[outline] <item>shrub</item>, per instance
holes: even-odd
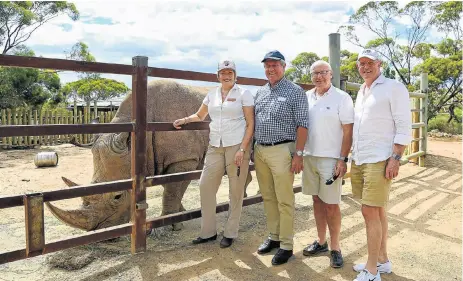
[[[448,114],[440,114],[428,121],[428,131],[430,131],[436,129],[440,131],[441,132],[452,134],[462,134],[462,124],[457,122],[456,120],[453,120],[449,123],[447,123],[448,118],[449,118]],[[460,112],[459,111],[461,117],[461,110]]]

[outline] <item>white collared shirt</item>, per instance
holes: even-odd
[[[345,92],[331,85],[328,91],[322,96],[317,95],[314,88],[306,92],[309,105],[309,117],[308,138],[304,150],[304,155],[308,155],[320,157],[340,158],[343,135],[342,125],[347,124],[352,124],[354,121],[354,111],[352,98]]]
[[[221,86],[218,87],[210,91],[204,99],[202,103],[208,106],[208,110],[211,120],[209,127],[210,127],[210,144],[215,147],[220,147],[222,142],[223,147],[232,146],[241,143],[245,134],[246,126],[246,122],[243,110],[243,106],[254,106],[254,99],[250,91],[235,84],[228,94],[223,103],[222,101],[221,90]]]
[[[411,110],[408,90],[402,83],[385,77],[381,74],[373,83],[369,89],[366,87],[365,83],[360,87],[355,104],[355,117],[353,133],[353,159],[357,165],[368,163],[376,163],[388,159],[392,154],[394,143],[402,145],[408,145],[411,140]]]

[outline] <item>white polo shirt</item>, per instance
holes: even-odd
[[[224,147],[231,146],[241,143],[245,133],[246,127],[246,123],[242,106],[254,106],[254,99],[250,91],[243,88],[235,84],[233,88],[229,92],[223,103],[222,104],[221,90],[221,86],[218,87],[210,91],[204,99],[202,103],[208,106],[208,112],[211,119],[210,126],[210,144],[215,147],[220,147],[221,143]]]
[[[308,155],[321,157],[340,158],[343,135],[342,125],[347,124],[352,124],[354,121],[354,111],[352,98],[345,92],[331,85],[330,89],[322,96],[318,96],[315,92],[315,88],[306,92],[309,105],[309,117],[308,138],[304,150],[304,155]]]
[[[353,133],[353,159],[357,165],[368,163],[375,163],[386,160],[392,155],[394,143],[404,145],[408,145],[411,140],[411,110],[408,90],[402,83],[385,77],[381,74],[373,83],[369,89],[366,88],[365,83],[360,87],[355,104],[355,119]]]

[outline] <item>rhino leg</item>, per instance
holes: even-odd
[[[181,202],[190,181],[183,181],[179,182],[169,183],[162,186],[164,187],[163,198],[162,215],[166,215],[174,213],[186,211]],[[195,170],[198,166],[198,161],[191,160],[172,164],[166,169],[166,174],[185,172]],[[172,225],[174,230],[180,230],[184,227],[182,223],[176,223]]]

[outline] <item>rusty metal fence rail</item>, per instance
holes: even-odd
[[[216,74],[148,67],[148,58],[139,56],[133,58],[132,65],[92,62],[85,62],[69,60],[5,55],[0,55],[0,66],[17,67],[25,67],[47,69],[132,75],[132,116],[133,122],[125,123],[86,124],[36,125],[24,125],[0,126],[0,137],[57,135],[91,133],[130,132],[132,140],[131,145],[131,158],[132,164],[131,179],[82,186],[39,193],[12,196],[0,197],[0,209],[23,206],[25,211],[26,248],[7,252],[0,253],[0,264],[6,263],[58,251],[65,249],[131,234],[131,253],[146,251],[146,234],[148,229],[201,217],[199,209],[159,217],[146,220],[146,188],[152,186],[170,182],[199,179],[201,171],[194,171],[182,173],[148,177],[144,173],[146,142],[146,131],[178,131],[168,122],[147,122],[146,117],[147,83],[148,76],[154,77],[212,82],[217,82]],[[44,212],[44,203],[53,201],[124,190],[132,190],[132,197],[131,222],[129,223],[90,232],[54,242],[47,243],[45,237]],[[268,82],[263,79],[238,77],[238,82],[243,85],[250,85],[261,86]],[[209,130],[208,122],[186,124],[182,130]],[[249,205],[261,202],[263,198],[259,195],[245,198],[243,205]],[[222,212],[228,210],[228,204],[224,203],[217,205],[217,212]],[[306,90],[311,89],[314,85],[298,84]],[[300,186],[295,186],[293,192],[300,192]]]

